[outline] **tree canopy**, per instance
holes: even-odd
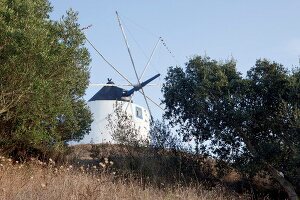
[[[27,152],[34,149],[45,153],[51,149],[59,147],[71,139],[79,140],[85,134],[89,132],[91,120],[91,114],[82,97],[88,84],[90,56],[84,45],[85,37],[80,28],[78,21],[78,13],[70,10],[58,21],[51,20],[49,15],[53,9],[47,0],[1,0],[0,5],[0,146],[9,152]]]
[[[218,160],[222,160],[235,167],[248,176],[253,176],[259,171],[266,170],[283,186],[290,195],[296,195],[290,182],[299,186],[300,146],[300,73],[299,68],[289,71],[280,64],[263,59],[259,59],[254,66],[247,72],[247,76],[243,77],[236,69],[236,64],[234,60],[219,62],[208,57],[195,56],[187,62],[185,70],[179,67],[171,67],[166,78],[166,82],[163,86],[164,100],[166,107],[165,118],[169,120],[171,125],[178,127],[178,133],[182,134],[185,140],[194,139],[200,153],[214,155]]]

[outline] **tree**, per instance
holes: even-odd
[[[82,97],[88,84],[89,75],[88,66],[90,62],[89,53],[84,46],[85,38],[78,23],[78,13],[71,10],[57,22],[48,18],[52,8],[47,0],[31,0],[27,1],[17,0],[1,0],[0,5],[0,126],[0,146],[10,154],[21,152],[25,154],[34,151],[45,153],[62,146],[69,140],[78,140],[90,131],[91,114]]]
[[[218,160],[224,161],[240,170],[246,175],[250,177],[263,170],[269,172],[271,176],[281,184],[291,199],[298,199],[293,185],[299,184],[299,175],[297,171],[300,165],[299,153],[300,147],[300,101],[299,68],[289,72],[280,64],[263,59],[257,61],[254,67],[249,70],[245,79],[236,70],[235,61],[218,62],[207,57],[197,57],[189,60],[185,70],[178,67],[170,68],[163,87],[164,101],[166,108],[165,118],[169,120],[171,125],[179,127],[177,132],[182,133],[185,139],[194,139],[199,145],[197,149],[201,153],[212,152]]]
[[[114,112],[110,114],[106,118],[108,122],[106,126],[108,132],[112,137],[113,141],[120,144],[133,147],[137,147],[144,146],[148,144],[148,138],[144,138],[140,133],[140,129],[136,127],[135,123],[133,120],[133,116],[127,112],[128,105],[125,106],[124,103],[119,103],[117,101],[114,107]]]

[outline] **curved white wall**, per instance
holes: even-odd
[[[110,100],[99,100],[95,101],[91,101],[87,103],[93,115],[94,122],[91,125],[91,131],[87,136],[86,134],[81,141],[77,142],[70,142],[70,144],[85,144],[96,143],[94,144],[101,143],[115,143],[112,138],[109,131],[107,129],[107,123],[108,125],[107,119],[108,115],[113,114],[117,104],[122,106],[123,112],[125,109],[127,114],[131,116],[136,128],[139,130],[141,140],[142,139],[147,139],[149,134],[150,126],[150,120],[149,113],[146,109],[141,106],[132,103],[120,101]],[[136,109],[142,112],[142,119],[136,116]]]

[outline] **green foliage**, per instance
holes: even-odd
[[[88,67],[90,60],[89,54],[84,45],[85,37],[81,30],[77,21],[77,13],[71,10],[59,21],[50,21],[49,14],[52,9],[47,0],[24,1],[20,0],[2,0],[0,4],[0,115],[0,138],[1,146],[9,152],[21,151],[25,152],[34,149],[46,153],[51,150],[62,147],[64,143],[72,139],[79,139],[89,132],[91,120],[91,114],[82,98],[88,83],[89,76]]]
[[[281,171],[286,177],[296,185],[299,180],[297,172],[300,162],[299,158],[300,142],[300,101],[299,68],[289,72],[280,64],[266,60],[257,60],[255,66],[248,71],[246,79],[242,77],[240,73],[236,71],[236,65],[234,61],[230,60],[223,63],[212,60],[208,57],[193,57],[187,64],[185,71],[178,67],[170,68],[163,89],[165,99],[166,111],[165,116],[173,126],[178,126],[178,132],[183,135],[185,140],[194,139],[199,145],[199,151],[203,153],[211,152],[219,159],[235,166],[247,175],[254,176],[259,170],[270,168]]]

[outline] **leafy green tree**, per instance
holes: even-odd
[[[186,140],[195,139],[197,146],[197,150],[201,153],[212,152],[218,160],[224,161],[240,170],[249,177],[253,176],[263,170],[268,172],[273,178],[279,182],[289,195],[290,199],[298,199],[294,187],[299,184],[299,171],[300,161],[299,157],[300,143],[300,100],[299,69],[289,72],[280,64],[266,60],[257,60],[256,65],[248,71],[246,79],[242,77],[240,73],[236,71],[236,63],[232,60],[221,63],[206,57],[193,57],[187,64],[185,71],[178,67],[170,68],[163,87],[166,109],[165,117],[169,120],[171,125],[179,127],[178,132],[183,135]]]
[[[54,149],[58,149],[71,139],[78,140],[90,131],[91,115],[82,97],[88,84],[89,75],[88,66],[90,62],[90,55],[84,46],[85,38],[77,21],[78,14],[71,10],[57,22],[48,18],[52,8],[47,0],[0,0],[0,146],[10,154],[15,153],[25,155],[34,151],[46,153]]]

